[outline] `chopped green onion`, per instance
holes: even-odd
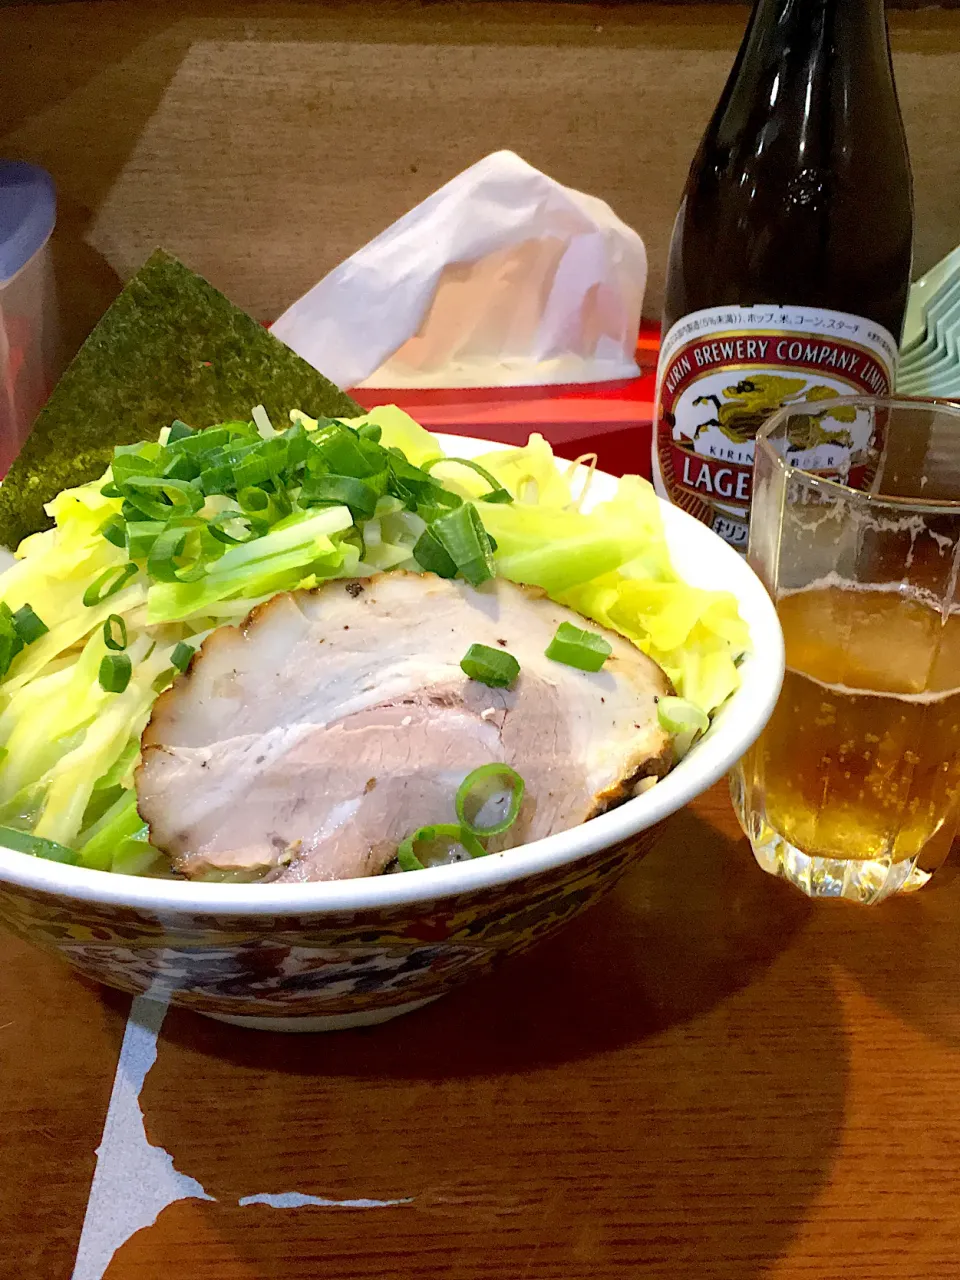
[[[455,802],[457,816],[462,826],[478,837],[485,838],[501,834],[509,829],[517,819],[523,799],[525,787],[523,778],[511,767],[502,763],[493,762],[479,767],[468,774],[457,791]],[[501,819],[490,825],[479,825],[476,820],[486,805],[493,799],[505,793],[509,795],[506,811]],[[497,780],[501,780],[501,785],[491,787]]]
[[[461,506],[463,501],[459,496],[447,490],[424,471],[412,465],[398,449],[392,447],[386,450],[391,479],[388,488],[391,494],[401,499],[411,511],[426,502],[431,502],[438,505],[442,503],[447,508]]]
[[[598,672],[612,652],[611,644],[602,636],[597,633],[580,629],[568,622],[561,622],[555,635],[545,651],[545,655],[550,659],[587,672]]]
[[[155,460],[162,451],[162,447],[156,441],[142,440],[129,445],[117,445],[114,449],[114,461],[123,460],[139,459],[148,463]]]
[[[138,520],[126,523],[126,543],[128,556],[132,560],[142,560],[147,558],[155,542],[165,528],[165,524],[159,521],[144,521]]]
[[[75,865],[80,859],[76,851],[54,841],[6,826],[0,826],[0,846],[33,856],[65,864]]]
[[[173,666],[181,673],[187,669],[195,651],[194,647],[182,641],[173,648],[170,659]]]
[[[488,470],[470,458],[438,456],[427,461],[422,464],[422,471],[429,473],[434,466],[443,463],[457,464],[470,469],[481,476],[490,486],[490,493],[485,495],[482,500],[506,503],[514,501],[512,496]]]
[[[171,514],[197,511],[203,504],[204,496],[198,484],[188,481],[151,475],[135,475],[124,481],[122,488],[123,496],[149,519],[166,520]]]
[[[269,495],[262,489],[256,486],[250,486],[238,489],[237,501],[244,513],[261,513],[268,509],[270,502]]]
[[[126,584],[138,571],[137,565],[129,562],[123,565],[107,569],[93,581],[84,593],[82,599],[83,604],[88,607],[95,607],[122,589]]]
[[[196,555],[188,566],[181,567],[176,564],[176,559],[184,557],[188,536],[192,532],[186,528],[166,528],[156,540],[150,550],[147,561],[147,572],[156,582],[180,582],[185,583],[196,581],[204,575],[205,569]]]
[[[421,518],[421,535],[408,528],[402,551],[415,541],[414,555],[421,567],[449,578],[459,575],[476,586],[493,576],[494,541],[485,530],[476,508],[411,461],[396,447],[384,448],[381,428],[371,422],[355,428],[347,420],[296,418],[284,432],[277,432],[263,406],[255,408],[252,422],[225,422],[205,430],[195,430],[177,420],[160,435],[162,440],[115,448],[110,490],[122,499],[121,511],[104,524],[104,535],[125,549],[131,563],[145,570],[155,613],[163,596],[214,576],[219,582],[237,568],[275,557],[274,546],[259,548],[257,541],[315,514],[310,507],[335,508],[356,527],[376,518],[384,499]],[[483,477],[492,490],[483,498],[507,503],[512,497],[482,466],[463,459],[462,464]],[[342,528],[333,554],[357,544],[362,558],[367,552],[357,529]],[[115,576],[107,576],[96,592],[115,588]],[[214,592],[213,582],[197,590]],[[328,543],[317,545],[328,555]]]
[[[250,421],[233,420],[220,424],[220,428],[228,432],[231,437],[235,437],[255,440],[257,435],[255,425]]]
[[[398,848],[397,860],[403,872],[426,870],[425,865],[417,857],[413,850],[412,837],[408,837]]]
[[[456,576],[457,566],[429,527],[420,536],[413,549],[413,557],[424,571],[433,573],[440,577],[450,579]]]
[[[114,514],[99,528],[102,536],[113,545],[122,549],[126,548],[126,523],[120,515]]]
[[[230,466],[222,463],[218,463],[202,470],[199,479],[199,484],[205,496],[224,493],[233,488],[233,472]]]
[[[333,503],[347,506],[356,519],[369,519],[373,517],[380,494],[370,483],[350,476],[329,474],[312,477],[305,483],[301,492],[301,502],[305,504],[324,503]]]
[[[472,585],[477,586],[494,577],[493,554],[489,539],[485,531],[475,506],[471,503],[465,503],[432,522],[431,530],[455,564],[460,575]]]
[[[417,855],[416,848],[417,844],[442,842],[459,844],[471,858],[485,856],[486,851],[472,832],[461,824],[436,824],[422,827],[403,840],[397,849],[397,859],[403,871],[424,870],[426,866]]]
[[[143,454],[136,448],[125,450],[119,447],[115,452],[111,467],[113,482],[121,492],[125,494],[129,482],[134,479],[146,477],[156,478],[157,472],[156,460]]]
[[[353,430],[338,422],[334,422],[312,434],[312,440],[317,450],[317,457],[323,468],[334,474],[365,478],[379,469],[379,464],[372,461],[364,454],[362,445],[369,442],[362,442]],[[379,446],[373,446],[378,454],[382,453]]]
[[[233,482],[237,490],[243,489],[249,486],[259,486],[270,480],[283,469],[283,460],[271,456],[266,450],[254,449],[233,465]],[[285,449],[284,442],[279,440],[279,444]]]
[[[520,665],[514,656],[503,650],[480,644],[472,644],[461,660],[460,667],[469,678],[492,687],[509,687],[516,679],[520,671]]]
[[[285,518],[293,512],[293,503],[285,485],[274,482],[274,490],[270,495],[270,506],[267,514],[272,523]]]
[[[132,672],[132,664],[129,655],[125,653],[108,653],[102,659],[99,670],[98,677],[101,688],[108,693],[123,693],[129,684]]]
[[[175,419],[169,429],[167,437],[167,444],[175,443],[178,440],[194,436],[197,432],[181,420]]]
[[[241,544],[257,536],[250,524],[249,519],[242,512],[232,511],[223,511],[208,521],[206,527],[209,534],[217,540],[229,545]],[[236,525],[244,532],[235,534],[228,532],[225,526],[229,524]],[[244,531],[245,522],[247,527]]]
[[[0,677],[5,676],[13,660],[24,647],[24,643],[16,627],[13,614],[6,602],[0,602]]]
[[[240,439],[232,440],[229,446],[218,452],[218,456],[221,460],[229,463],[234,466],[251,457],[259,457],[266,442],[259,438],[259,436],[255,436],[251,439]]]
[[[312,445],[302,425],[298,423],[285,432],[283,437],[287,444],[287,466],[291,473],[300,472],[304,467],[313,449]]]
[[[231,421],[223,423],[216,427],[202,431],[198,447],[202,447],[204,453],[230,445],[238,439],[245,438],[250,439],[253,435],[253,430],[248,422]]]
[[[12,614],[12,620],[17,633],[24,645],[30,645],[50,630],[27,602],[22,607]]]
[[[112,613],[105,621],[103,625],[104,642],[108,649],[118,652],[126,650],[128,640],[126,622],[121,616]]]
[[[162,478],[181,480],[187,482],[195,480],[200,474],[200,464],[195,457],[182,449],[181,451],[172,451],[163,459],[160,474]]]
[[[132,503],[124,499],[121,508],[121,515],[124,520],[128,522],[133,521],[142,521],[145,517],[143,512],[136,506]]]
[[[459,495],[431,484],[431,487],[420,494],[413,507],[423,520],[429,524],[457,509],[467,505]]]
[[[215,427],[196,432],[191,436],[184,436],[173,440],[168,438],[164,453],[168,455],[183,453],[189,454],[202,466],[204,459],[214,458],[222,449],[230,446],[235,438],[232,432],[225,427]]]
[[[23,644],[14,633],[0,632],[0,677],[6,675],[14,659],[23,648]]]

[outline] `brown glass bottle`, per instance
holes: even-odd
[[[809,398],[812,390],[841,394],[889,390],[910,280],[913,217],[910,167],[894,81],[882,0],[757,0],[734,67],[691,167],[673,233],[668,264],[654,444],[654,474],[660,491],[709,523],[735,545],[745,547],[754,430],[780,403]],[[825,420],[824,440],[815,441],[800,464],[828,472],[848,462],[859,446],[851,424]]]

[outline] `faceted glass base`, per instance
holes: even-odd
[[[841,859],[807,855],[787,840],[768,823],[762,814],[745,812],[742,787],[736,773],[731,778],[731,796],[740,824],[748,838],[759,866],[768,873],[783,878],[812,898],[838,898],[866,905],[876,904],[898,893],[916,891],[929,881],[931,873],[918,867],[916,858],[895,861],[890,858],[862,859]]]

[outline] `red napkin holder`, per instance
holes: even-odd
[[[532,431],[542,433],[558,455],[572,460],[585,453],[596,452],[600,468],[614,474],[633,473],[649,478],[655,374],[659,335],[656,325],[642,327],[637,346],[637,360],[642,372],[637,378],[602,383],[511,388],[417,389],[352,389],[349,394],[367,409],[383,403],[396,403],[429,430],[485,438],[512,445],[524,444]]]

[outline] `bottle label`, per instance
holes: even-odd
[[[885,396],[890,391],[897,352],[896,340],[882,326],[851,314],[815,308],[759,305],[708,308],[683,317],[665,334],[659,357],[653,454],[653,476],[657,492],[704,522],[739,550],[746,550],[756,430],[781,406],[853,395]],[[805,419],[804,439],[791,440],[787,452],[792,465],[827,476],[842,475],[856,487],[867,464],[871,427],[868,416],[847,406],[818,420]]]

